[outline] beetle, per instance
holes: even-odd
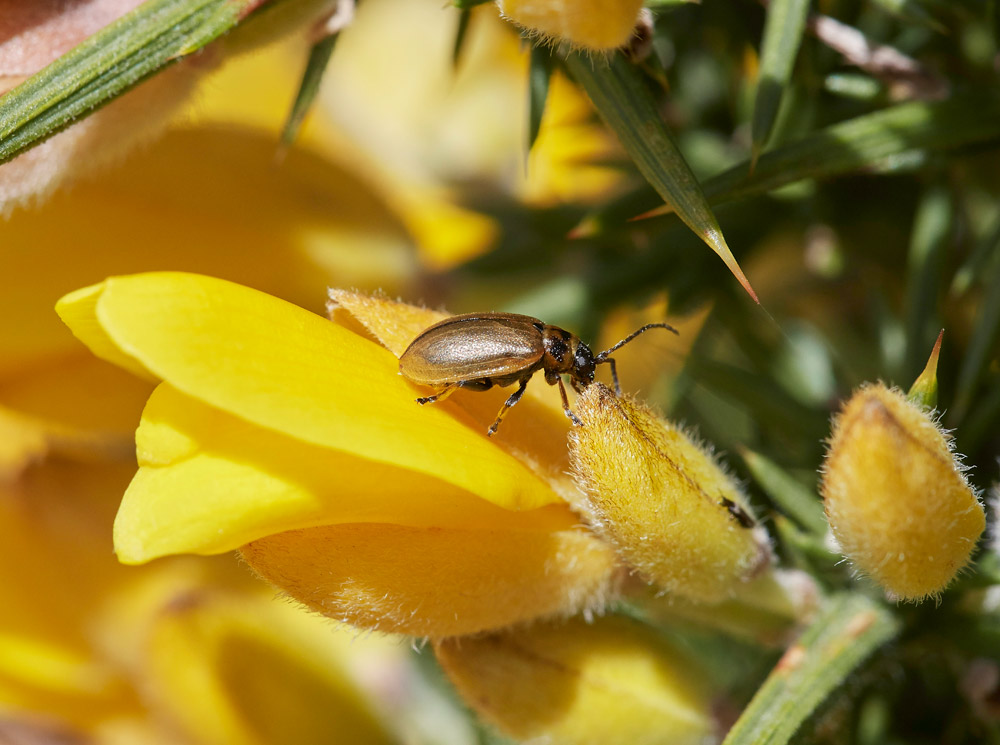
[[[576,426],[583,424],[570,408],[562,376],[567,375],[577,394],[594,381],[596,365],[609,363],[616,393],[621,396],[615,361],[610,354],[651,328],[664,328],[676,334],[677,330],[665,322],[647,324],[596,356],[577,336],[559,327],[546,324],[534,317],[504,312],[485,312],[453,316],[425,329],[409,345],[399,359],[399,372],[408,380],[414,383],[440,389],[436,394],[415,399],[421,405],[443,400],[459,389],[484,391],[496,386],[503,387],[518,383],[518,388],[505,402],[486,434],[494,435],[508,410],[520,400],[531,377],[541,369],[548,384],[559,386],[563,410]]]

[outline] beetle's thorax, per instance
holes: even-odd
[[[543,368],[549,375],[570,374],[574,387],[578,390],[594,381],[595,359],[589,347],[574,335],[556,326],[546,325],[542,330],[544,352],[543,357]]]
[[[550,325],[544,325],[542,329],[542,338],[544,351],[542,360],[543,368],[546,372],[557,374],[572,373],[574,366],[575,352],[580,343],[578,338],[564,329]]]

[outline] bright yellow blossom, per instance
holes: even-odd
[[[5,303],[0,328],[0,474],[11,474],[50,451],[79,454],[128,455],[136,419],[150,386],[100,362],[82,350],[50,310],[63,293],[111,274],[167,266],[229,277],[320,310],[326,285],[332,281],[399,290],[413,277],[416,264],[408,236],[377,194],[353,173],[307,151],[292,150],[279,168],[274,162],[274,136],[246,129],[202,127],[174,132],[101,178],[56,195],[38,209],[20,209],[2,224],[0,291]]]
[[[602,604],[612,591],[618,570],[612,550],[580,526],[559,492],[567,485],[559,462],[545,462],[543,449],[530,462],[517,456],[531,443],[518,441],[512,429],[508,447],[486,438],[487,421],[474,408],[494,398],[458,395],[440,406],[420,407],[413,400],[422,393],[402,379],[393,352],[348,328],[260,292],[209,277],[175,272],[112,278],[64,297],[57,307],[64,321],[96,354],[140,376],[161,381],[147,405],[136,437],[140,469],[127,491],[115,524],[115,547],[121,561],[134,564],[175,553],[215,554],[237,548],[257,571],[318,611],[364,626],[424,636],[446,636],[499,627],[540,616],[571,613]],[[564,438],[568,423],[556,406],[524,403],[517,413],[542,436]],[[388,343],[414,335],[439,315],[412,309],[385,317]],[[373,319],[359,312],[352,329]]]

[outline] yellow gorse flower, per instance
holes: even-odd
[[[58,304],[59,315],[96,354],[144,378],[162,381],[151,396],[136,434],[139,470],[126,492],[115,523],[115,548],[121,561],[133,564],[176,553],[214,554],[238,548],[259,573],[317,611],[366,627],[432,637],[476,632],[534,618],[601,606],[613,590],[618,571],[613,551],[581,526],[566,504],[565,449],[533,442],[564,439],[567,423],[560,409],[538,398],[522,404],[520,430],[511,427],[509,448],[488,440],[476,407],[489,403],[491,417],[497,407],[490,396],[469,396],[467,401],[422,408],[413,402],[419,392],[400,377],[394,351],[441,315],[396,303],[352,304],[347,294],[339,298],[349,317],[334,313],[335,323],[258,291],[209,277],[177,272],[112,278],[64,297]],[[360,332],[379,325],[384,347]]]
[[[410,240],[394,214],[363,179],[352,172],[307,150],[290,150],[280,170],[273,167],[274,138],[261,130],[204,126],[172,132],[150,148],[70,192],[56,194],[36,210],[19,209],[3,223],[0,292],[6,302],[0,318],[0,476],[8,476],[48,452],[130,455],[136,418],[149,394],[149,385],[98,360],[86,352],[52,313],[52,304],[66,292],[118,272],[135,272],[161,267],[168,256],[171,267],[226,277],[320,310],[322,294],[331,277],[362,287],[382,286],[396,292],[413,280],[417,263]],[[356,260],[359,247],[366,261]]]
[[[233,116],[226,124],[191,126],[170,133],[143,151],[31,209],[17,209],[4,221],[0,289],[6,301],[0,326],[0,526],[0,724],[0,741],[85,741],[101,745],[216,745],[312,742],[387,742],[391,739],[342,669],[354,630],[339,633],[331,622],[272,598],[273,593],[228,558],[175,557],[140,568],[120,566],[111,552],[111,525],[120,496],[134,474],[134,427],[153,385],[90,355],[51,311],[53,303],[67,291],[115,273],[170,266],[231,278],[319,310],[331,276],[351,284],[399,290],[414,279],[417,262],[411,239],[382,197],[358,172],[311,149],[296,147],[275,167],[275,136]],[[255,104],[270,96],[255,80]],[[398,667],[405,652],[388,643]]]

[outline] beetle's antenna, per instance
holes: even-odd
[[[653,323],[647,324],[637,330],[608,349],[598,354],[595,359],[595,364],[603,363],[608,361],[608,357],[617,350],[634,339],[641,334],[650,329],[655,328],[664,328],[679,336],[679,333],[677,329],[666,323]]]

